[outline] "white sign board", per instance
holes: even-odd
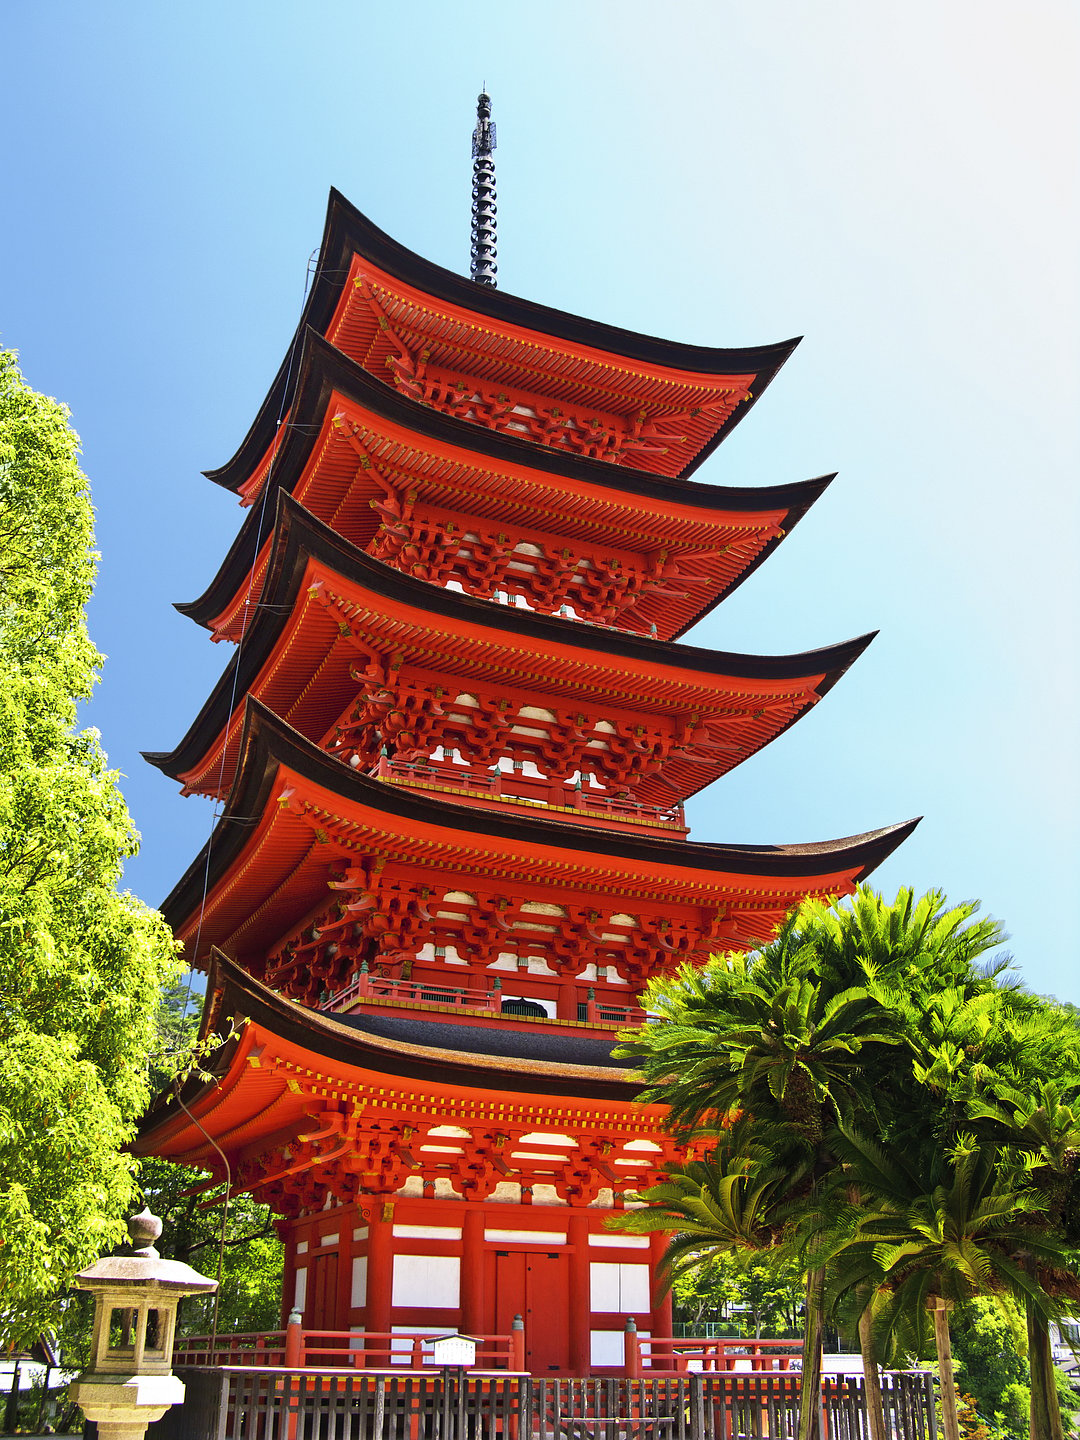
[[[470,1367],[475,1364],[476,1352],[476,1340],[458,1333],[439,1337],[433,1341],[432,1348],[434,1364],[442,1366],[461,1366]]]

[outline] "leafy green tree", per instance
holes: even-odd
[[[1005,939],[998,923],[979,915],[976,901],[948,908],[940,891],[918,897],[903,888],[892,903],[865,887],[834,910],[816,903],[805,906],[755,955],[719,957],[698,973],[687,968],[653,986],[644,1003],[664,1020],[627,1039],[625,1049],[648,1083],[646,1098],[671,1105],[673,1125],[684,1135],[712,1131],[736,1107],[769,1133],[773,1164],[784,1165],[783,1142],[809,1166],[810,1184],[790,1187],[786,1198],[792,1225],[802,1238],[807,1268],[804,1428],[817,1410],[813,1358],[820,1332],[826,1268],[842,1253],[869,1201],[853,1164],[841,1165],[836,1139],[844,1127],[882,1140],[893,1153],[913,1156],[917,1172],[952,1149],[972,1126],[971,1107],[1007,1087],[1030,1085],[1037,1075],[1059,1074],[1070,1047],[1048,1031],[1040,1002],[1003,977],[1007,961],[987,965],[984,957]],[[868,1320],[883,1273],[868,1264],[856,1281],[860,1294],[844,1296],[833,1287],[837,1305],[857,1317],[868,1378],[876,1375],[876,1357]],[[901,1309],[889,1329],[904,1330],[907,1340],[925,1331],[925,1314]],[[883,1433],[883,1418],[871,1404],[874,1433]],[[1017,1181],[1014,1193],[1032,1188]]]
[[[220,1333],[273,1329],[279,1326],[284,1251],[271,1212],[246,1193],[233,1196],[224,1216],[221,1185],[205,1189],[206,1175],[201,1170],[151,1158],[140,1161],[142,1191],[147,1204],[163,1220],[163,1233],[157,1245],[163,1255],[186,1262],[216,1278],[221,1255],[221,1284],[216,1325]],[[180,1334],[209,1333],[213,1316],[213,1301],[195,1296],[182,1303]]]
[[[745,1114],[761,1137],[766,1176],[786,1177],[770,1181],[769,1202],[781,1206],[812,1205],[815,1193],[835,1165],[828,1138],[837,1118],[858,1110],[868,1052],[895,1045],[898,1038],[888,995],[880,989],[872,965],[823,966],[821,932],[829,913],[823,905],[799,910],[760,953],[719,957],[698,971],[689,965],[652,985],[643,1003],[664,1020],[628,1036],[621,1053],[634,1060],[647,1085],[643,1098],[669,1105],[672,1125],[686,1136],[713,1132],[732,1114]],[[806,1440],[819,1430],[825,1271],[820,1259],[812,1257],[806,1263],[805,1322],[799,1440]],[[687,1168],[685,1178],[699,1185],[703,1200],[709,1195],[710,1179]],[[653,1193],[650,1203],[670,1206],[670,1199]],[[668,1254],[675,1257],[683,1237],[673,1239]],[[722,1169],[716,1181],[728,1180]]]
[[[1028,1412],[1030,1396],[1029,1372],[1024,1343],[1025,1322],[1022,1314],[1010,1300],[1002,1302],[986,1297],[975,1297],[956,1307],[951,1318],[953,1352],[960,1383],[989,1432],[990,1440],[1024,1440],[1028,1433]]]
[[[91,507],[66,409],[28,388],[9,353],[0,356],[0,1237],[0,1342],[23,1343],[56,1320],[59,1294],[75,1272],[124,1235],[123,1220],[134,1196],[134,1162],[121,1151],[148,1099],[147,1066],[159,990],[175,973],[174,944],[160,916],[117,888],[124,860],[136,852],[137,837],[94,730],[77,728],[76,706],[91,694],[102,661],[87,635],[84,611],[95,577]]]
[[[190,1297],[181,1303],[179,1334],[209,1333],[215,1319],[220,1333],[272,1329],[279,1325],[284,1252],[271,1211],[246,1193],[232,1196],[227,1207],[223,1204],[224,1186],[208,1186],[206,1171],[151,1157],[140,1160],[139,1179],[144,1200],[163,1221],[163,1233],[157,1244],[163,1255],[188,1263],[221,1281],[216,1299]],[[202,1059],[197,1037],[198,1019],[190,984],[178,980],[162,991],[157,1012],[157,1041],[151,1056],[151,1081],[156,1092],[180,1083],[183,1074]]]
[[[701,1333],[700,1327],[706,1324],[722,1327],[728,1333],[749,1338],[788,1338],[800,1335],[804,1284],[800,1264],[766,1253],[740,1259],[705,1251],[695,1266],[687,1268],[671,1285],[678,1318],[690,1328],[690,1333]]]

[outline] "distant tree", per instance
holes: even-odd
[[[153,1158],[141,1161],[141,1184],[146,1203],[163,1220],[163,1232],[157,1246],[163,1255],[185,1261],[211,1277],[217,1277],[219,1253],[222,1259],[217,1328],[220,1333],[272,1329],[279,1325],[284,1252],[271,1211],[248,1194],[232,1196],[226,1216],[222,1205],[224,1186],[217,1185],[206,1188],[207,1172]],[[213,1304],[209,1299],[195,1298],[182,1302],[180,1334],[208,1333],[211,1327]]]
[[[692,1328],[692,1333],[704,1333],[699,1327],[708,1324],[722,1326],[733,1335],[757,1338],[782,1338],[800,1335],[805,1283],[799,1263],[764,1254],[741,1260],[718,1252],[704,1254],[696,1266],[686,1268],[673,1282],[672,1289],[678,1317]]]
[[[951,1320],[953,1351],[960,1386],[992,1440],[1024,1440],[1029,1431],[1029,1370],[1026,1354],[1024,1315],[1014,1304],[987,1297],[976,1297],[956,1307]]]
[[[216,1279],[220,1275],[221,1284],[217,1300],[217,1325],[220,1332],[274,1329],[279,1323],[284,1251],[271,1211],[248,1194],[233,1195],[227,1207],[223,1205],[224,1185],[209,1185],[207,1171],[148,1156],[139,1162],[139,1179],[144,1201],[163,1221],[163,1231],[157,1245],[163,1256],[182,1260]],[[151,1055],[151,1084],[156,1093],[180,1084],[184,1073],[203,1059],[203,1046],[197,1042],[198,1020],[190,983],[176,982],[162,991],[157,1012],[157,1039]],[[214,1301],[192,1296],[181,1303],[179,1334],[208,1333],[213,1321]]]
[[[124,860],[136,853],[138,838],[94,730],[77,728],[76,704],[89,698],[102,661],[88,637],[84,614],[96,571],[91,507],[66,409],[28,388],[11,354],[0,353],[0,1344],[24,1342],[57,1319],[60,1292],[76,1271],[124,1236],[123,1221],[135,1193],[134,1162],[121,1151],[148,1099],[147,1064],[160,988],[175,975],[175,947],[161,917],[118,888]]]

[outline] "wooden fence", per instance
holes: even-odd
[[[797,1432],[800,1376],[795,1372],[731,1373],[637,1378],[549,1379],[495,1372],[389,1372],[297,1369],[261,1365],[192,1369],[179,1372],[187,1387],[187,1400],[148,1430],[149,1440],[790,1440]],[[892,1440],[937,1440],[932,1386],[927,1372],[902,1372],[882,1376],[887,1432]],[[822,1406],[826,1440],[869,1440],[861,1376],[825,1378]]]

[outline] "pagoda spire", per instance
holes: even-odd
[[[477,121],[472,138],[473,173],[470,278],[477,284],[496,288],[496,197],[493,152],[496,147],[496,127],[491,118],[491,98],[483,90],[477,100]]]

